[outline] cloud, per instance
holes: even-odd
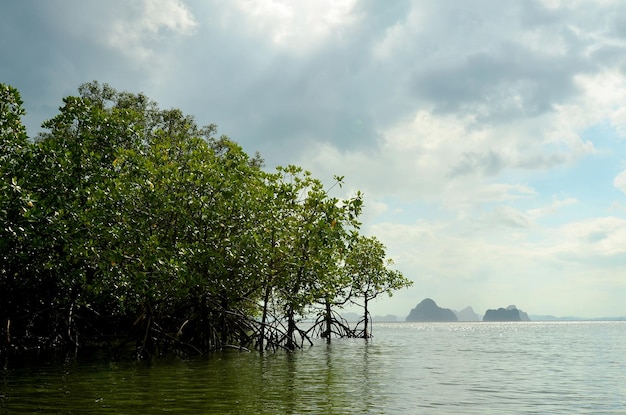
[[[302,53],[324,41],[329,36],[337,36],[336,31],[352,21],[350,12],[354,5],[354,0],[327,1],[323,0],[313,2],[301,1],[259,0],[241,0],[234,3],[246,18],[248,29],[256,35],[264,36],[273,44],[279,47],[289,49],[291,53]]]
[[[189,37],[194,31],[194,18],[180,0],[164,0],[128,2],[121,0],[98,2],[60,0],[53,3],[25,0],[3,6],[0,15],[0,25],[2,32],[0,48],[7,58],[0,69],[0,79],[17,87],[21,92],[27,111],[25,122],[31,137],[36,134],[42,121],[55,115],[63,97],[75,94],[79,84],[93,80],[110,83],[115,88],[137,92],[144,91],[156,99],[161,97],[150,90],[158,73],[169,66],[172,51],[181,37]]]
[[[451,113],[463,112],[475,115],[477,122],[507,121],[511,119],[533,117],[553,110],[555,103],[563,102],[577,92],[573,78],[572,68],[581,69],[581,62],[576,62],[567,57],[547,57],[522,49],[518,44],[501,45],[502,50],[469,54],[456,61],[443,66],[416,71],[412,78],[412,89],[417,97],[434,103],[436,112]]]
[[[468,174],[480,170],[486,175],[492,176],[500,172],[504,168],[506,164],[501,155],[492,150],[490,150],[485,153],[466,152],[461,155],[461,159],[452,169],[449,176],[453,177]]]
[[[511,143],[508,137],[486,148],[463,148],[466,159],[451,160],[448,174],[469,173],[474,166],[484,174],[494,174],[512,165],[522,168],[548,168],[570,162],[569,148],[561,152],[528,151],[524,149],[549,145],[546,136],[553,133],[552,140],[565,141],[564,133],[572,135],[571,118],[567,131],[559,131],[553,120],[572,115],[564,107],[586,94],[579,80],[592,70],[584,51],[591,41],[582,42],[566,25],[561,11],[547,10],[539,4],[528,6],[459,7],[448,3],[420,3],[400,2],[382,7],[374,2],[336,2],[336,9],[275,1],[253,2],[242,1],[210,8],[193,2],[190,8],[198,24],[195,33],[171,59],[187,63],[186,56],[195,56],[194,63],[176,67],[158,82],[160,93],[176,102],[185,94],[184,101],[207,110],[198,118],[219,124],[222,129],[250,150],[260,150],[271,164],[285,164],[274,156],[273,148],[280,145],[286,158],[309,158],[308,149],[323,141],[342,151],[364,149],[386,140],[382,135],[424,113],[442,120],[454,119],[467,132],[498,128],[502,138],[523,123],[520,139]],[[580,146],[573,137],[566,144]],[[200,85],[187,84],[186,80],[200,81]],[[485,156],[495,163],[486,167]],[[528,120],[534,123],[533,131],[529,131]],[[553,51],[556,39],[562,46]],[[516,144],[518,149],[500,148]],[[453,146],[459,146],[460,139],[458,135]],[[539,139],[545,144],[533,145]]]
[[[497,224],[499,223],[512,228],[527,228],[533,225],[529,217],[525,214],[510,206],[497,206],[487,220],[488,223]]]
[[[613,182],[613,184],[616,188],[625,193],[626,193],[626,170],[621,172],[618,176],[616,176]]]
[[[140,3],[138,2],[126,5],[124,14],[116,17],[104,37],[106,44],[110,47],[120,50],[126,55],[137,60],[145,60],[154,56],[156,49],[163,47],[162,43],[170,38],[172,34],[177,35],[190,35],[197,24],[192,14],[180,0],[144,0]]]
[[[546,217],[554,214],[560,211],[560,209],[564,207],[573,205],[578,202],[575,198],[569,197],[561,199],[557,197],[553,197],[552,203],[549,205],[531,209],[527,211],[528,216],[534,220]]]
[[[542,24],[527,15],[547,14],[542,7],[504,4],[491,4],[487,7],[481,7],[480,2],[462,5],[440,2],[436,3],[413,3],[413,7],[406,19],[395,24],[375,46],[375,57],[386,60],[401,59],[389,62],[400,81],[404,81],[408,94],[417,102],[432,106],[437,112],[448,113],[463,112],[474,116],[476,121],[491,122],[539,115],[552,110],[555,104],[564,101],[576,93],[574,75],[588,71],[591,64],[583,57],[584,46],[573,31],[567,28],[562,16],[553,13],[552,19],[543,18]]]
[[[588,219],[563,225],[553,239],[554,245],[547,251],[552,255],[565,261],[588,267],[601,264],[611,268],[615,266],[620,268],[624,267],[623,262],[626,258],[626,219],[611,216]]]

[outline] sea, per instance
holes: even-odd
[[[228,350],[203,357],[186,359],[172,358],[138,362],[84,361],[79,358],[65,361],[0,369],[0,414],[34,413],[55,414],[146,414],[163,413],[194,414],[626,414],[626,321],[559,321],[555,322],[536,322],[374,323],[372,339],[334,339],[328,345],[323,340],[296,352],[264,353]]]

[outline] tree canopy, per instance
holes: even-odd
[[[324,315],[325,335],[358,335],[332,314],[349,301],[363,304],[367,328],[368,300],[411,284],[398,271],[390,270],[382,243],[359,234],[362,193],[343,200],[333,197],[320,181],[298,166],[289,165],[267,172],[259,155],[249,156],[234,140],[218,135],[215,125],[200,128],[193,118],[176,109],[163,109],[142,94],[120,92],[103,83],[93,82],[81,85],[76,96],[65,97],[57,115],[43,124],[45,131],[30,141],[21,122],[24,111],[18,90],[0,83],[0,351],[3,355],[35,349],[106,349],[116,356],[131,352],[142,358],[167,353],[204,353],[225,347],[256,348],[260,350],[301,347],[316,330],[303,329],[300,321],[311,314]],[[332,325],[337,323],[345,329],[333,332]],[[343,178],[337,176],[335,185],[341,186]]]

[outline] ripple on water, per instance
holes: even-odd
[[[339,340],[292,353],[260,354],[228,351],[200,359],[159,361],[152,363],[73,363],[34,368],[13,369],[0,372],[0,414],[27,413],[62,413],[66,414],[113,413],[142,414],[160,412],[218,414],[411,414],[460,414],[544,413],[557,414],[588,413],[626,413],[626,323],[532,323],[503,323],[375,324],[373,340]]]

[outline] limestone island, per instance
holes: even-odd
[[[518,309],[515,305],[511,305],[506,308],[490,309],[487,310],[483,318],[483,321],[488,322],[494,322],[517,321],[530,321],[528,314],[523,311]]]
[[[406,322],[454,322],[459,320],[453,311],[449,309],[439,307],[431,298],[426,298],[410,311],[410,313],[406,318]]]

